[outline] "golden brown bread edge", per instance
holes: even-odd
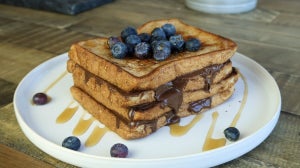
[[[153,94],[151,97],[146,98],[145,95],[141,94],[143,102],[134,101],[138,104],[131,105],[125,104],[126,100],[128,102],[130,98],[132,99],[134,96],[125,95],[119,92],[121,91],[112,86],[107,82],[102,80],[97,77],[90,74],[88,80],[85,76],[87,72],[83,70],[78,66],[74,71],[73,76],[74,86],[75,86],[81,89],[96,100],[101,103],[109,109],[116,111],[120,115],[127,119],[132,120],[150,120],[154,119],[163,114],[171,110],[169,107],[161,108],[159,103],[152,107],[146,110],[135,110],[134,115],[130,114],[131,108],[132,106],[154,102],[156,101]],[[231,74],[224,77],[226,78],[217,82],[219,83],[212,84],[209,91],[202,89],[190,91],[183,91],[183,104],[195,101],[201,99],[206,98],[218,93],[226,90],[234,85],[238,79],[239,75],[234,69]],[[134,98],[139,99],[138,96]]]
[[[138,124],[131,124],[127,121],[123,119],[112,111],[108,109],[104,106],[99,103],[80,89],[72,85],[71,90],[72,95],[78,103],[96,119],[106,126],[108,128],[119,135],[121,137],[125,139],[135,139],[144,137],[154,132],[158,129],[168,124],[168,115],[164,115],[154,120],[146,121],[142,121]],[[211,97],[211,107],[214,107],[222,103],[228,99],[232,95],[234,91],[234,87],[231,88],[223,92],[217,94]],[[181,109],[177,115],[181,117],[191,115],[186,109],[188,105],[182,105]],[[206,107],[199,112],[203,112],[208,110]]]
[[[222,64],[232,57],[238,47],[233,41],[186,24],[176,19],[171,19],[169,20],[157,20],[146,23],[139,28],[138,27],[138,32],[150,32],[155,27],[159,27],[165,23],[171,23],[175,25],[178,33],[182,34],[183,38],[195,37],[201,40],[202,46],[197,52],[190,52],[186,51],[181,53],[171,55],[169,58],[163,61],[156,61],[153,59],[136,59],[132,58],[118,59],[113,58],[107,44],[107,38],[98,38],[85,41],[82,41],[72,45],[69,52],[69,58],[90,72],[106,80],[126,92],[131,92],[137,90],[149,90],[154,89],[163,84],[175,79],[177,77],[203,68],[215,64]]]

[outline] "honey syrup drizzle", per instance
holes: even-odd
[[[212,122],[209,129],[207,134],[206,137],[203,147],[203,149],[201,150],[205,151],[221,147],[225,145],[226,144],[226,140],[225,138],[221,138],[217,139],[213,138],[212,137],[215,127],[217,119],[219,115],[218,112],[214,112],[212,115]]]
[[[66,71],[64,71],[61,75],[48,86],[44,91],[46,93],[52,88],[64,77],[69,73]]]
[[[213,115],[213,121],[211,125],[205,140],[202,151],[205,151],[213,149],[220,147],[225,146],[226,142],[226,140],[225,138],[221,138],[217,139],[212,138],[212,133],[213,133],[217,117],[218,117],[218,113],[214,112]],[[231,127],[235,127],[239,119],[247,101],[248,93],[248,85],[245,77],[239,72],[244,84],[244,89],[243,98],[241,104],[238,111],[234,117],[230,125]]]
[[[79,106],[77,105],[73,107],[70,106],[75,103],[74,102],[73,100],[67,107],[68,108],[65,108],[63,112],[57,117],[56,122],[57,123],[61,124],[66,122],[70,120],[76,112],[78,110]]]
[[[95,126],[93,131],[88,138],[85,143],[86,148],[87,147],[90,147],[96,145],[109,130],[107,127],[100,128],[99,126]]]
[[[214,112],[212,115],[213,120],[210,127],[205,140],[202,151],[205,151],[217,148],[226,145],[226,138],[221,138],[217,139],[211,138],[214,131],[217,118],[218,118],[218,112]],[[186,125],[181,126],[177,123],[169,126],[170,128],[170,134],[174,136],[181,136],[187,133],[196,123],[200,121],[203,116],[200,114],[195,116],[191,122]],[[84,146],[90,147],[96,145],[109,130],[107,127],[101,128],[96,126],[91,134],[86,141]],[[77,124],[73,130],[73,135],[81,135],[85,133],[89,128],[92,124],[96,120],[92,117],[86,120],[82,116]],[[240,72],[240,75],[244,83],[244,93],[241,105],[230,126],[235,126],[237,123],[243,110],[247,100],[248,94],[248,86],[245,78]],[[72,101],[67,108],[59,115],[56,121],[58,123],[62,123],[66,122],[72,118],[75,113],[78,109],[78,106],[70,107],[73,103]],[[53,86],[67,74],[67,71],[62,74],[52,83],[45,89],[45,92],[49,91]]]
[[[199,115],[195,115],[195,116],[191,122],[183,126],[179,125],[179,123],[173,124],[169,126],[170,128],[170,134],[173,136],[181,136],[185,134],[197,123],[198,123],[203,116],[202,114],[197,114]]]
[[[65,123],[71,119],[77,111],[78,111],[79,107],[78,105],[74,106],[75,101],[74,100],[69,103],[69,104],[60,114],[56,119],[56,123],[60,124]],[[85,143],[85,146],[90,147],[96,145],[109,130],[107,127],[101,128],[97,126],[95,126],[93,131],[88,138]],[[73,135],[78,136],[84,134],[89,128],[95,120],[92,116],[88,119],[87,120],[83,118],[85,114],[83,114],[77,124],[73,130]],[[47,87],[44,91],[46,93],[51,89],[62,79],[67,75],[67,71],[64,71],[60,76]]]
[[[77,124],[73,130],[73,135],[78,136],[84,134],[89,128],[95,120],[93,117],[91,117],[88,119],[83,119],[83,116],[82,116]]]
[[[240,108],[239,109],[232,122],[230,125],[231,127],[235,127],[237,123],[244,108],[247,101],[248,95],[248,85],[245,77],[239,72],[240,75],[243,81],[244,85],[244,90],[243,97]]]

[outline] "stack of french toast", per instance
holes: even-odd
[[[167,23],[173,24],[176,28],[177,33],[181,34],[184,39],[192,37],[201,40],[201,45],[200,49],[194,52],[186,51],[171,54],[166,60],[158,61],[152,58],[140,59],[132,57],[121,59],[114,58],[107,44],[108,38],[98,38],[79,42],[72,45],[69,52],[69,59],[67,63],[67,69],[73,76],[74,86],[71,87],[71,92],[75,100],[88,112],[107,127],[125,139],[135,139],[144,137],[154,132],[161,127],[179,122],[182,117],[200,113],[216,106],[226,101],[234,93],[234,86],[238,79],[239,75],[233,66],[230,59],[235,53],[237,46],[232,40],[213,34],[193,26],[184,23],[176,19],[169,19],[167,20],[157,20],[148,22],[137,28],[137,33],[150,33],[154,28],[159,27]]]

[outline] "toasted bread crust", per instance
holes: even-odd
[[[136,90],[150,90],[155,88],[184,74],[192,72],[214,64],[222,64],[232,57],[237,48],[236,44],[230,40],[189,25],[185,24],[180,21],[175,19],[163,20],[149,22],[141,26],[138,30],[140,32],[148,32],[155,27],[160,27],[164,22],[173,23],[177,29],[177,32],[182,34],[183,38],[194,37],[200,39],[203,45],[202,45],[201,49],[195,52],[184,52],[170,56],[167,60],[161,61],[156,61],[153,59],[134,59],[130,58],[122,59],[117,59],[113,58],[107,45],[107,38],[99,38],[80,42],[72,45],[68,56],[75,62],[92,73],[119,87],[121,89],[126,92],[130,92]]]
[[[130,126],[126,120],[122,119],[112,111],[107,108],[98,102],[83,91],[78,88],[74,86],[71,88],[71,92],[76,101],[86,110],[94,117],[108,128],[119,135],[121,137],[125,139],[135,139],[144,137],[154,132],[158,129],[166,125],[167,123],[167,116],[163,115],[156,119],[148,121],[144,121],[140,124],[134,126]],[[211,97],[211,107],[214,107],[222,103],[228,99],[233,93],[233,87],[221,93],[215,95]],[[192,114],[187,111],[187,105],[183,105],[181,111],[176,115],[183,116],[187,116]],[[203,112],[208,110],[206,107],[199,112]]]

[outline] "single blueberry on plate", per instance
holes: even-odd
[[[121,59],[125,57],[128,51],[127,47],[124,43],[120,42],[118,42],[114,44],[111,49],[112,54],[114,58],[116,58]]]
[[[139,58],[141,59],[146,58],[148,58],[150,56],[151,52],[151,48],[150,44],[149,44],[145,42],[142,42],[140,43],[135,46],[135,50],[134,55]]]
[[[200,49],[201,43],[197,38],[192,38],[188,39],[185,43],[185,47],[187,51],[192,51],[192,52],[196,51]]]
[[[44,93],[38,93],[34,94],[34,95],[32,99],[33,103],[37,105],[43,105],[47,103],[48,101],[48,96]]]
[[[112,48],[113,45],[118,42],[121,42],[119,38],[114,36],[110,36],[112,37],[109,37],[107,43],[110,49],[111,48]]]
[[[153,44],[152,46],[153,56],[155,60],[160,61],[167,59],[170,56],[171,52],[171,46],[169,41],[161,40],[163,41],[158,41]]]
[[[165,33],[167,38],[169,38],[171,36],[175,35],[176,31],[176,29],[174,25],[173,24],[167,23],[168,24],[164,24],[162,27],[162,29],[163,29]]]
[[[121,37],[124,42],[128,36],[131,35],[137,35],[137,33],[136,29],[130,26],[127,27],[121,31]]]
[[[114,144],[111,148],[110,150],[110,154],[112,157],[125,158],[126,158],[128,154],[128,150],[127,146],[121,143],[116,143],[118,144]]]
[[[152,41],[155,40],[159,40],[157,41],[162,40],[166,40],[166,38],[167,40],[166,35],[162,28],[156,27],[158,28],[154,28],[151,33],[151,39]]]
[[[237,141],[239,139],[240,133],[238,129],[234,127],[229,127],[224,130],[224,134],[227,140],[228,139],[230,141]]]
[[[150,34],[146,33],[142,33],[138,35],[141,40],[141,42],[145,42],[149,43],[151,38]]]
[[[141,42],[141,40],[138,35],[129,35],[126,39],[125,43],[130,46],[134,46],[133,47],[137,44]]]
[[[66,138],[65,138],[62,143],[62,146],[67,148],[73,150],[77,151],[80,147],[81,146],[81,142],[80,142],[79,138],[78,138],[74,136],[70,136]]]
[[[181,35],[174,35],[170,37],[169,40],[171,44],[172,50],[172,51],[176,52],[180,52],[184,50],[184,46],[185,44],[184,40]]]

